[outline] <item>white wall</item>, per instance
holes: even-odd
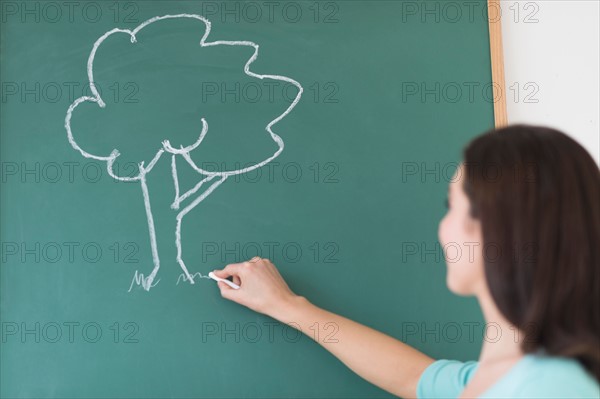
[[[588,150],[600,165],[600,100],[599,66],[600,30],[599,26],[600,0],[501,0],[508,118],[510,123],[530,123],[546,125],[557,128],[572,136]]]

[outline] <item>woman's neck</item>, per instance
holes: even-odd
[[[479,360],[481,364],[488,364],[517,359],[523,356],[523,352],[520,345],[524,337],[522,332],[509,322],[505,318],[499,311],[488,290],[484,289],[481,293],[477,295],[486,323],[486,327],[484,331],[484,339]]]

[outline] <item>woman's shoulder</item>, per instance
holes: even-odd
[[[482,394],[480,398],[575,398],[600,398],[600,387],[597,380],[575,359],[564,357],[545,355],[542,351],[535,354],[527,354],[504,375]],[[458,397],[473,376],[479,364],[476,360],[464,362],[455,360],[442,359],[434,362],[422,373],[417,386],[417,398],[441,398]]]
[[[493,397],[500,394],[499,389],[509,389],[511,397],[522,398],[566,398],[570,397],[587,398],[600,398],[600,386],[595,378],[576,360],[572,358],[539,354],[527,354],[515,368],[516,373],[511,372],[504,384],[494,385],[483,397]]]
[[[573,358],[558,356],[552,356],[541,354],[534,354],[526,356],[524,360],[524,371],[521,375],[525,377],[519,394],[523,397],[591,397],[596,398],[600,397],[600,386],[594,376],[585,369],[582,364]]]

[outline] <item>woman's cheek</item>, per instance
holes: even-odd
[[[447,271],[446,281],[449,289],[456,294],[461,295],[469,294],[469,280],[472,276],[473,269],[472,265],[465,261],[465,254],[468,248],[464,247],[463,238],[465,238],[464,224],[458,222],[452,213],[448,212],[440,222],[438,230],[438,237],[443,250]]]
[[[461,237],[463,237],[465,232],[462,230],[463,226],[457,221],[457,215],[451,211],[446,214],[446,215],[441,221],[439,226],[438,237],[443,248],[449,245],[454,246],[461,243]]]
[[[448,236],[447,238],[448,230],[448,225],[449,217],[447,213],[442,219],[439,224],[438,229],[438,239],[443,248],[447,242]]]

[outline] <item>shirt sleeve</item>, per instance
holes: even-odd
[[[421,399],[440,398],[457,398],[463,390],[476,369],[478,362],[474,361],[461,362],[456,360],[441,359],[434,362],[426,368],[419,379],[417,386],[417,398]]]

